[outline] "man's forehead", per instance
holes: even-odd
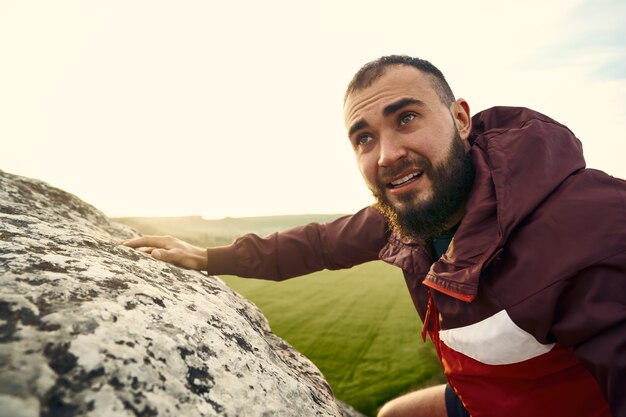
[[[395,65],[387,68],[384,73],[369,86],[353,91],[347,96],[344,106],[344,119],[347,125],[349,121],[359,117],[358,113],[373,104],[381,108],[395,101],[400,97],[409,97],[422,102],[427,102],[430,98],[438,99],[434,87],[433,83],[429,75],[418,69],[407,65]]]

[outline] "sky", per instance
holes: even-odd
[[[0,170],[39,179],[76,195],[111,216],[169,216],[200,215],[209,218],[315,213],[351,213],[373,202],[358,171],[343,125],[343,95],[350,78],[363,64],[382,55],[406,54],[430,60],[443,71],[456,96],[469,101],[472,114],[495,105],[528,106],[566,124],[582,141],[588,165],[626,179],[626,2],[621,0],[491,1],[318,0],[162,1],[157,0],[57,1],[0,0]]]

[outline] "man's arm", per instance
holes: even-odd
[[[346,216],[324,224],[313,223],[285,231],[276,233],[264,238],[251,234],[239,238],[232,245],[206,249],[200,248],[174,238],[149,236],[133,239],[123,242],[127,246],[141,249],[158,259],[186,268],[205,270],[210,274],[230,274],[239,276],[279,280],[301,275],[324,269],[337,269],[346,268],[378,258],[378,254],[387,241],[389,233],[383,216],[371,206],[352,215]]]
[[[615,417],[626,417],[626,249],[621,254],[605,259],[603,264],[583,271],[573,278],[560,298],[552,331],[557,340],[565,347],[573,347],[576,354],[598,382],[602,391],[606,398]]]

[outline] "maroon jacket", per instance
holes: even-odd
[[[209,273],[273,279],[283,279],[319,270],[344,268],[379,258],[403,269],[410,294],[437,351],[449,381],[472,416],[607,416],[626,417],[626,183],[598,171],[586,169],[580,143],[566,127],[543,115],[527,109],[499,107],[479,113],[473,118],[472,153],[476,176],[465,215],[447,252],[437,261],[429,245],[404,240],[389,232],[382,216],[371,207],[323,225],[312,224],[262,238],[247,234],[228,247],[208,249]]]

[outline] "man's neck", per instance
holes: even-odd
[[[439,259],[447,250],[452,239],[460,223],[459,221],[451,227],[447,229],[432,239],[431,245],[435,255],[435,259]]]

